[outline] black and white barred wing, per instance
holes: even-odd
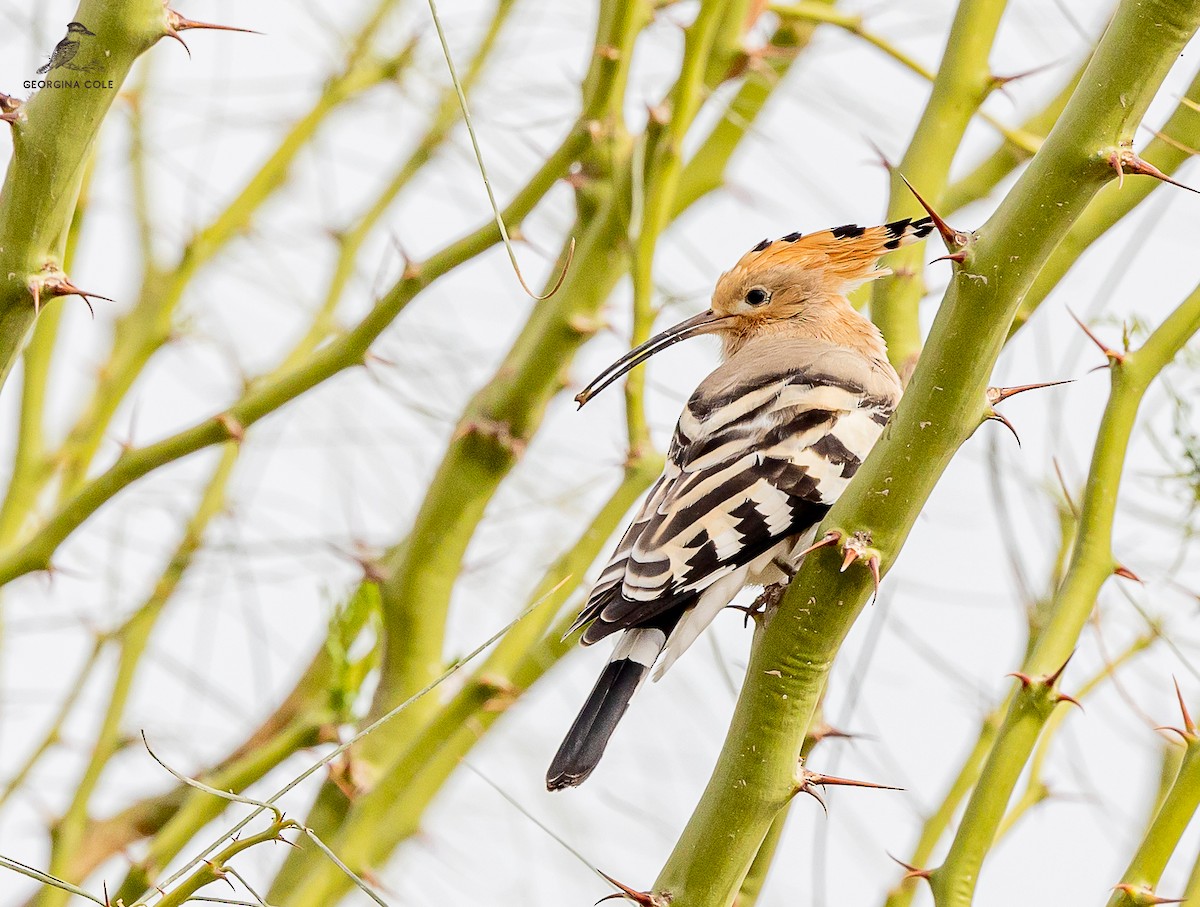
[[[631,699],[657,662],[660,673],[670,666],[721,609],[775,557],[789,555],[798,536],[816,525],[844,488],[883,429],[900,393],[894,375],[853,354],[812,340],[757,344],[755,358],[734,356],[699,387],[681,416],[662,474],[601,575],[576,625],[588,625],[582,640],[586,644],[625,631],[548,769],[547,786],[552,790],[579,784],[593,771]]]
[[[657,626],[669,636],[685,609],[695,609],[689,633],[680,627],[671,643],[675,657],[785,542],[816,525],[842,491],[877,438],[897,399],[891,386],[872,387],[870,368],[859,358],[822,346],[822,356],[805,368],[771,372],[769,364],[776,356],[759,356],[760,366],[730,361],[706,380],[691,398],[677,426],[664,471],[600,577],[579,622],[592,621],[584,636],[585,644],[631,627]]]

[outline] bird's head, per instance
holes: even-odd
[[[74,21],[68,24],[67,29],[68,34],[95,36],[95,33],[91,31],[81,23],[76,21]]]
[[[805,337],[855,349],[869,357],[882,359],[887,352],[877,328],[852,308],[844,296],[857,285],[892,273],[875,265],[881,255],[925,237],[935,228],[930,218],[918,220],[906,219],[871,228],[847,225],[804,236],[796,232],[775,241],[765,240],[743,256],[716,284],[709,309],[650,338],[608,367],[575,397],[580,406],[628,371],[660,351],[680,341],[706,333],[720,336],[726,357],[736,354],[752,338],[767,336]]]

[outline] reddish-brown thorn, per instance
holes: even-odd
[[[836,776],[830,776],[815,772],[804,770],[803,774],[805,786],[815,785],[820,786],[847,786],[883,790],[902,791],[903,788],[864,781],[844,778]]]
[[[1173,677],[1174,684],[1185,728],[1190,734],[1197,734],[1197,727],[1193,720],[1187,707],[1177,678]]]
[[[1021,672],[1009,672],[1004,676],[1013,677],[1019,680],[1023,687],[1027,687],[1034,683],[1034,679],[1028,674]]]
[[[1073,650],[1059,668],[1052,673],[1045,676],[1044,680],[1047,686],[1053,687],[1061,677],[1075,654]]]
[[[1060,65],[1061,60],[1055,60],[1012,75],[1006,76],[993,75],[991,78],[993,83],[1000,85],[1006,85],[1018,80],[1046,71]]]
[[[871,139],[864,137],[864,141],[869,145],[874,152],[879,162],[890,175],[895,169],[895,167],[880,148]]]
[[[997,421],[1004,425],[1013,435],[1017,442],[1019,447],[1022,446],[1020,438],[1012,422],[1003,414],[993,409],[985,416],[985,420]]]
[[[799,789],[799,792],[804,793],[810,796],[818,802],[826,816],[828,816],[827,804],[823,798],[812,786],[806,784]]]
[[[30,282],[29,288],[32,298],[35,316],[40,315],[41,293],[41,283],[35,280]]]
[[[920,878],[929,881],[932,874],[931,870],[919,868],[900,859],[889,853],[885,852],[887,856],[907,871],[901,880],[906,880],[912,878]]]
[[[932,220],[937,228],[947,248],[952,250],[956,254],[970,239],[969,234],[957,230],[949,226],[933,208],[925,200],[902,174],[897,174]]]
[[[871,572],[873,580],[874,588],[872,599],[872,605],[879,596],[881,579],[880,574],[880,557],[876,554],[872,554],[867,561],[867,565]]]
[[[994,405],[1004,400],[1027,391],[1063,385],[1069,383],[1073,383],[1075,379],[1066,379],[1055,381],[1038,383],[1009,387],[988,387],[987,392],[988,402]]]
[[[1113,361],[1121,362],[1125,361],[1126,355],[1110,348],[1105,344],[1073,313],[1069,307],[1067,309],[1068,313],[1072,318],[1092,341],[1104,354],[1108,358]]]
[[[596,872],[610,884],[618,889],[618,893],[607,896],[598,900],[596,904],[613,899],[626,899],[647,907],[662,907],[663,901],[650,892],[640,892],[629,887],[597,868]]]
[[[941,261],[950,260],[962,264],[966,259],[966,252],[962,250],[957,252],[941,256],[931,260],[930,264],[936,263]]]
[[[855,560],[860,556],[860,552],[856,548],[846,547],[843,561],[838,571],[844,573]]]
[[[191,20],[169,8],[166,11],[167,22],[165,29],[165,34],[179,42],[191,58],[190,49],[178,32],[192,29],[215,30],[255,34],[263,34],[254,30]]]
[[[795,557],[796,560],[820,548],[837,544],[841,539],[841,533],[835,530],[826,533],[822,538],[799,553]]]
[[[1137,905],[1155,905],[1184,903],[1185,899],[1181,898],[1177,899],[1163,898],[1158,896],[1147,886],[1136,887],[1128,883],[1124,883],[1113,887],[1113,891],[1121,891],[1128,895]]]
[[[1113,571],[1114,575],[1137,582],[1144,585],[1144,581],[1127,567],[1121,564],[1117,564]]]
[[[39,291],[35,296],[35,311],[40,301],[40,290],[48,291],[49,295],[56,297],[70,295],[75,295],[83,298],[94,319],[95,312],[91,302],[92,297],[112,302],[112,299],[90,291],[83,290],[77,287],[66,277],[51,276],[35,281],[39,287]]]
[[[1175,180],[1130,150],[1112,152],[1109,157],[1109,163],[1118,172],[1118,183],[1119,187],[1123,185],[1123,176],[1125,172],[1137,175],[1145,175],[1185,190],[1200,194],[1200,191]]]
[[[1056,695],[1055,700],[1057,702],[1066,702],[1076,706],[1082,711],[1084,711],[1082,704],[1073,696],[1061,692]]]

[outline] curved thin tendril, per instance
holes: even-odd
[[[438,14],[435,0],[427,0],[433,21],[458,99],[474,153],[502,240],[519,283],[527,295],[537,301],[543,301],[555,295],[562,285],[572,262],[575,248],[575,238],[570,238],[564,265],[553,287],[543,295],[538,295],[531,290],[524,278],[492,187],[469,111],[466,97],[455,68],[452,57]]]

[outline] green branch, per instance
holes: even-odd
[[[76,57],[47,74],[48,86],[37,91],[12,125],[13,153],[0,197],[0,387],[12,369],[36,316],[32,287],[48,299],[54,294],[43,281],[64,276],[61,269],[66,238],[87,163],[101,124],[135,60],[166,33],[166,13],[160,0],[82,0],[73,19],[85,25],[90,34],[79,35]],[[83,81],[99,82],[99,87],[83,87]]]
[[[1014,321],[1012,333],[1022,327],[1090,246],[1164,184],[1148,177],[1128,176],[1123,180],[1107,186],[1066,234],[1044,267],[1025,298]],[[1173,174],[1196,153],[1194,149],[1200,147],[1200,111],[1195,106],[1200,100],[1200,71],[1198,71],[1181,101],[1153,140],[1148,143],[1140,154],[1147,161],[1168,175]]]
[[[1200,804],[1200,742],[1193,729],[1183,729],[1186,748],[1179,770],[1140,845],[1123,875],[1121,881],[1108,902],[1108,907],[1136,907],[1150,902],[1145,898],[1139,898],[1138,894],[1153,894],[1169,861]]]
[[[932,206],[939,207],[948,181],[948,172],[970,122],[996,84],[987,62],[1007,0],[964,0],[959,4],[933,88],[901,163],[891,172],[890,197],[887,215],[888,221],[923,213],[900,175],[908,179]],[[889,357],[903,377],[910,370],[922,344],[917,308],[924,291],[925,243],[916,243],[889,255],[888,264],[895,276],[874,282],[870,306],[871,316],[887,340]]]
[[[1139,351],[1112,361],[1112,391],[1099,428],[1079,519],[1079,531],[1067,572],[1048,609],[1048,619],[1026,659],[1024,672],[1031,676],[1050,674],[1069,659],[1103,585],[1117,567],[1111,549],[1117,490],[1140,403],[1151,382],[1200,327],[1200,287],[1154,332]],[[938,907],[965,907],[970,904],[982,862],[996,839],[1009,799],[1058,697],[1047,684],[1036,681],[1022,686],[1010,700],[1006,717],[964,813],[963,821],[942,866],[933,871],[931,882]]]
[[[402,841],[416,833],[426,808],[462,759],[480,741],[490,726],[574,645],[577,637],[563,638],[574,616],[566,613],[554,624],[554,619],[579,588],[589,568],[640,495],[661,470],[661,456],[648,454],[628,464],[624,479],[575,543],[550,567],[529,598],[537,608],[507,633],[449,703],[443,704],[416,734],[402,742],[404,749],[373,788],[354,802],[342,831],[330,844],[350,867],[363,872],[379,863]],[[349,890],[346,878],[328,866],[310,864],[308,874],[274,882],[268,900],[289,907],[316,907],[333,902],[339,893]]]
[[[1112,149],[1128,141],[1175,58],[1200,23],[1200,9],[1183,2],[1125,0],[1103,39],[1078,90],[1042,147],[994,215],[973,240],[950,285],[909,388],[884,435],[822,528],[868,532],[887,569],[892,564],[924,503],[953,454],[985,417],[987,381],[1022,297],[1059,240],[1103,184],[1115,176],[1107,161]],[[837,572],[841,557],[824,549],[808,557],[768,627],[756,639],[746,679],[722,755],[698,807],[656,883],[655,891],[669,894],[675,907],[729,903],[776,814],[795,795],[800,747],[835,654],[871,590],[871,577],[865,568]],[[1131,55],[1144,62],[1134,73],[1126,64]]]
[[[88,761],[65,813],[56,826],[51,848],[50,873],[70,879],[70,868],[85,831],[89,804],[103,771],[122,745],[122,722],[137,670],[154,628],[199,548],[208,525],[224,506],[226,489],[239,451],[237,444],[228,444],[205,488],[195,512],[184,529],[183,536],[147,599],[114,635],[120,650],[108,703]],[[39,907],[56,907],[66,903],[64,892],[48,889],[34,903]]]
[[[65,465],[60,500],[69,497],[83,483],[115,412],[150,359],[172,336],[175,311],[196,274],[235,238],[244,232],[263,205],[285,184],[296,158],[312,141],[332,113],[369,90],[395,78],[411,64],[415,54],[415,42],[410,42],[398,53],[384,60],[373,56],[364,40],[357,40],[357,52],[351,55],[342,71],[328,81],[312,107],[297,120],[239,192],[210,223],[199,230],[184,247],[178,261],[169,266],[157,265],[152,258],[146,261],[138,300],[115,324],[112,350],[91,396],[64,443],[61,458]],[[359,37],[371,34],[398,0],[381,0]]]
[[[158,468],[207,447],[241,436],[244,429],[341,371],[362,364],[371,344],[417,294],[438,278],[500,241],[495,223],[491,222],[442,250],[406,276],[380,300],[357,326],[320,350],[303,365],[254,387],[226,412],[145,447],[125,451],[108,470],[89,481],[57,508],[44,525],[23,544],[0,555],[0,586],[27,573],[46,569],[55,550],[76,528],[124,488]],[[585,131],[573,130],[504,212],[509,224],[519,223],[573,162],[588,140]]]

